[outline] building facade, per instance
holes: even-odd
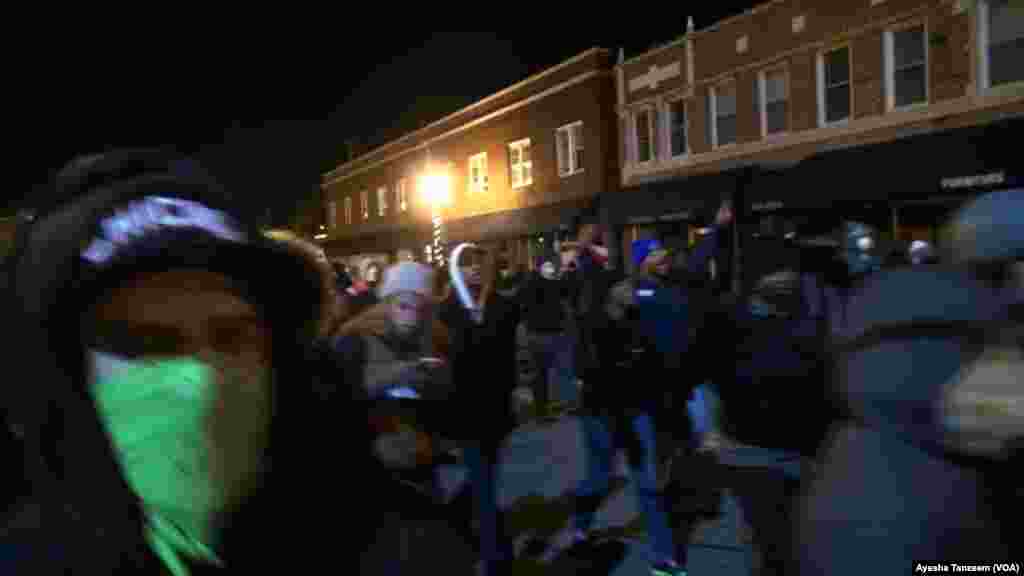
[[[342,165],[324,176],[322,184],[327,235],[324,245],[331,257],[345,257],[364,263],[369,259],[390,261],[400,256],[433,258],[433,219],[440,215],[446,243],[469,241],[493,245],[513,263],[530,268],[537,257],[550,249],[555,231],[593,198],[618,188],[620,177],[613,56],[606,49],[594,48]]]
[[[857,204],[858,218],[870,220],[893,239],[936,239],[938,224],[959,198],[1020,176],[1010,142],[1000,143],[1001,137],[1021,137],[1020,119],[1024,113],[1024,3],[1007,0],[775,0],[701,30],[690,28],[679,40],[616,65],[621,171],[618,214],[623,246],[640,235],[657,234],[681,243],[691,243],[712,205],[724,197],[736,197],[753,222],[772,214]],[[729,180],[709,178],[745,166],[771,167],[785,174],[748,181],[741,195]]]

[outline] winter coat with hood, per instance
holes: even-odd
[[[223,519],[218,554],[232,572],[248,573],[263,568],[311,561],[308,551],[328,548],[311,530],[281,534],[270,525],[305,525],[304,507],[293,501],[300,483],[308,493],[332,494],[308,475],[292,446],[321,436],[316,423],[322,421],[311,398],[305,347],[317,334],[323,298],[318,270],[262,237],[255,227],[240,226],[240,242],[222,242],[198,230],[182,228],[152,228],[121,247],[111,259],[99,265],[84,258],[81,249],[102,232],[99,225],[104,216],[143,197],[171,195],[202,204],[236,220],[231,198],[193,163],[160,153],[146,151],[104,155],[76,162],[61,173],[46,195],[36,196],[33,217],[22,220],[28,229],[15,257],[11,297],[19,304],[9,323],[19,336],[8,362],[19,373],[33,375],[30,384],[6,390],[7,402],[25,435],[32,462],[32,493],[20,501],[0,534],[0,574],[164,574],[166,569],[147,544],[144,506],[123,474],[109,435],[90,395],[80,314],[93,306],[109,287],[143,272],[199,267],[235,279],[242,294],[260,309],[275,335],[271,353],[274,414],[260,487],[234,512]],[[321,510],[333,510],[328,497],[317,504]]]

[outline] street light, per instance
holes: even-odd
[[[443,268],[445,261],[443,214],[443,209],[451,203],[451,188],[449,175],[446,170],[436,169],[430,169],[421,176],[418,188],[422,196],[422,200],[431,207],[432,234],[432,246],[429,252],[434,262]]]

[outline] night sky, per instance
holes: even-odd
[[[642,17],[622,17],[612,25],[572,23],[563,18],[548,24],[524,11],[526,29],[503,32],[410,32],[407,25],[367,38],[350,36],[352,27],[339,18],[337,27],[303,29],[278,36],[258,29],[207,46],[212,30],[194,31],[195,41],[164,43],[142,32],[136,37],[90,39],[88,49],[15,62],[8,77],[19,87],[8,110],[7,140],[16,146],[7,153],[10,187],[4,197],[7,210],[72,156],[122,146],[166,145],[201,158],[227,185],[251,189],[253,206],[271,208],[275,219],[285,218],[301,196],[316,188],[320,174],[338,164],[347,139],[356,139],[362,146],[379,144],[439,118],[530,75],[596,45],[614,50],[624,46],[628,57],[683,34],[687,15],[693,15],[697,29],[753,6],[753,2],[717,2],[713,7],[645,11]],[[125,57],[126,49],[146,56],[142,59]]]

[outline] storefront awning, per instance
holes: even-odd
[[[746,193],[747,202],[755,212],[783,209],[806,209],[834,207],[838,203],[873,202],[899,203],[968,196],[990,190],[1010,186],[1019,181],[1021,172],[1009,151],[1014,133],[1018,139],[1024,131],[1024,121],[1018,118],[990,124],[910,136],[887,142],[819,153],[786,170],[759,174]]]
[[[400,250],[411,250],[417,254],[421,252],[423,247],[429,238],[429,231],[406,228],[380,231],[357,236],[337,238],[324,242],[323,246],[329,257],[341,257],[355,254],[372,253],[394,253]]]
[[[622,225],[677,221],[687,221],[701,223],[709,220],[723,200],[732,198],[741,183],[745,167],[725,172],[652,182],[632,187],[607,195],[608,210],[615,224]]]
[[[449,244],[469,241],[480,242],[523,237],[548,232],[568,223],[586,208],[593,201],[590,197],[561,203],[499,212],[445,222],[445,234]]]

